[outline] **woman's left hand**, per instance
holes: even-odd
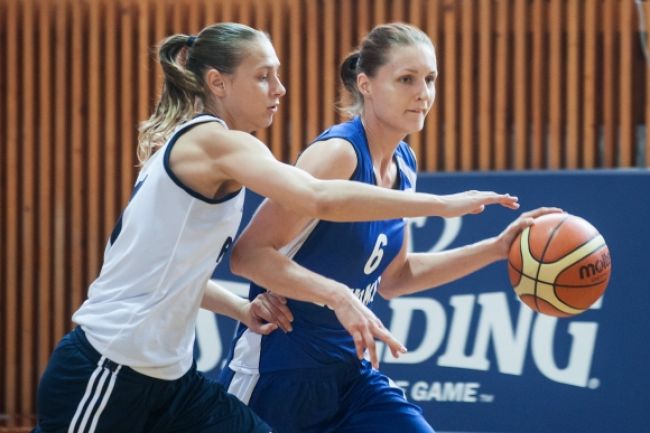
[[[258,295],[252,302],[246,304],[243,316],[246,320],[242,320],[246,326],[253,331],[264,335],[268,335],[279,327],[285,332],[290,332],[292,328],[293,315],[286,304],[286,298],[269,292]]]
[[[547,214],[564,212],[562,209],[554,207],[542,207],[526,212],[525,212],[510,224],[497,236],[496,241],[500,260],[501,259],[507,259],[510,249],[512,243],[520,232],[534,223],[534,219]]]

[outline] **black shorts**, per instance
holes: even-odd
[[[145,432],[168,433],[194,432],[199,433],[269,433],[272,429],[235,397],[227,393],[221,385],[205,377],[193,367],[179,379],[170,381],[158,379],[143,375],[126,366],[119,365],[102,356],[88,342],[81,328],[77,328],[64,337],[55,349],[39,385],[37,398],[38,412],[38,425],[33,432],[90,433]]]

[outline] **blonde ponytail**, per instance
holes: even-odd
[[[139,130],[139,140],[137,155],[140,163],[144,163],[165,141],[168,136],[178,124],[191,118],[195,113],[197,107],[200,103],[203,87],[193,72],[187,69],[183,61],[187,56],[188,42],[192,36],[179,34],[168,37],[161,45],[158,53],[159,61],[163,69],[164,81],[162,92],[155,109],[150,118],[141,123]]]

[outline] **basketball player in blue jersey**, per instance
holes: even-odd
[[[407,227],[404,218],[348,223],[323,221],[299,214],[271,200],[266,200],[236,245],[230,262],[233,272],[256,282],[250,288],[250,300],[267,291],[291,298],[288,303],[293,315],[293,323],[284,322],[281,328],[292,331],[260,335],[241,325],[222,379],[229,389],[270,424],[276,433],[429,433],[434,431],[423,417],[420,409],[406,400],[402,391],[376,369],[377,359],[374,350],[369,351],[370,362],[364,359],[363,334],[348,329],[337,320],[336,310],[347,303],[370,304],[377,293],[386,298],[428,289],[461,277],[497,260],[506,258],[509,246],[517,233],[532,222],[535,217],[558,209],[545,208],[525,213],[498,236],[466,247],[435,254],[409,254]],[[426,34],[414,27],[402,23],[377,26],[364,40],[359,51],[351,54],[341,65],[341,78],[352,99],[346,106],[353,119],[324,131],[302,154],[297,165],[320,179],[348,179],[395,190],[414,192],[416,185],[416,162],[413,152],[403,140],[407,134],[421,130],[426,116],[434,101],[437,67],[434,47]],[[349,290],[332,291],[332,283]],[[284,297],[273,300],[283,307]]]
[[[267,35],[243,25],[227,23],[206,27],[198,36],[175,35],[165,39],[158,52],[165,85],[153,116],[141,126],[138,155],[143,164],[130,199],[108,241],[100,274],[90,286],[87,299],[72,317],[78,327],[63,338],[56,348],[41,379],[38,392],[38,425],[34,432],[99,433],[138,432],[267,432],[271,429],[235,397],[197,372],[193,359],[196,318],[200,305],[239,320],[254,332],[268,333],[275,327],[261,321],[276,322],[264,297],[249,304],[207,280],[232,243],[241,220],[245,186],[302,215],[329,220],[352,221],[445,213],[480,212],[485,205],[497,203],[516,209],[517,198],[490,192],[470,192],[454,196],[415,195],[339,180],[323,181],[274,159],[267,147],[248,133],[269,126],[285,91],[278,77],[279,62]],[[342,305],[335,312],[343,324],[363,336],[362,346],[374,352],[374,337],[384,341],[396,353],[403,349],[368,308],[360,302]],[[331,283],[330,290],[340,290],[340,285]]]

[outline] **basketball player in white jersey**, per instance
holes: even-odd
[[[206,283],[233,241],[241,220],[245,186],[291,210],[314,218],[343,221],[452,213],[480,212],[485,205],[496,204],[517,208],[517,198],[490,192],[472,192],[442,197],[425,194],[410,194],[344,181],[319,181],[304,171],[276,161],[265,145],[248,133],[269,126],[285,91],[278,77],[279,61],[266,34],[238,24],[216,24],[203,29],[198,36],[174,35],[165,40],[158,51],[165,85],[153,116],[141,126],[138,154],[143,165],[132,194],[108,241],[100,274],[90,286],[87,299],[72,317],[78,327],[62,339],[54,352],[38,388],[38,432],[131,432],[270,432],[270,428],[245,405],[197,372],[193,357],[196,318],[200,305],[238,319],[258,332],[271,332],[273,325],[263,325],[260,319],[273,320],[258,309]],[[336,313],[343,323],[363,336],[363,346],[372,346],[374,337],[384,341],[396,353],[404,349],[361,302],[342,306]]]
[[[422,254],[409,253],[408,227],[404,218],[342,223],[319,220],[296,212],[273,201],[265,201],[237,243],[231,262],[233,271],[251,280],[250,300],[267,291],[294,298],[288,302],[293,318],[290,333],[253,334],[241,324],[222,378],[230,391],[246,402],[279,433],[434,433],[418,407],[407,401],[402,391],[377,369],[377,355],[370,350],[369,360],[364,359],[363,336],[348,330],[339,321],[335,311],[347,302],[361,302],[370,306],[377,292],[386,298],[422,291],[456,279],[505,257],[516,234],[538,216],[559,209],[543,208],[525,213],[499,235],[476,244],[440,253]],[[364,40],[359,51],[352,53],[341,65],[341,78],[352,99],[347,107],[354,118],[324,131],[301,155],[297,165],[322,179],[349,179],[395,190],[414,191],[416,187],[416,163],[414,154],[404,139],[406,135],[421,130],[426,116],[434,101],[437,64],[433,44],[425,33],[409,24],[388,24],[375,27]],[[346,296],[328,289],[333,283],[348,288]]]

